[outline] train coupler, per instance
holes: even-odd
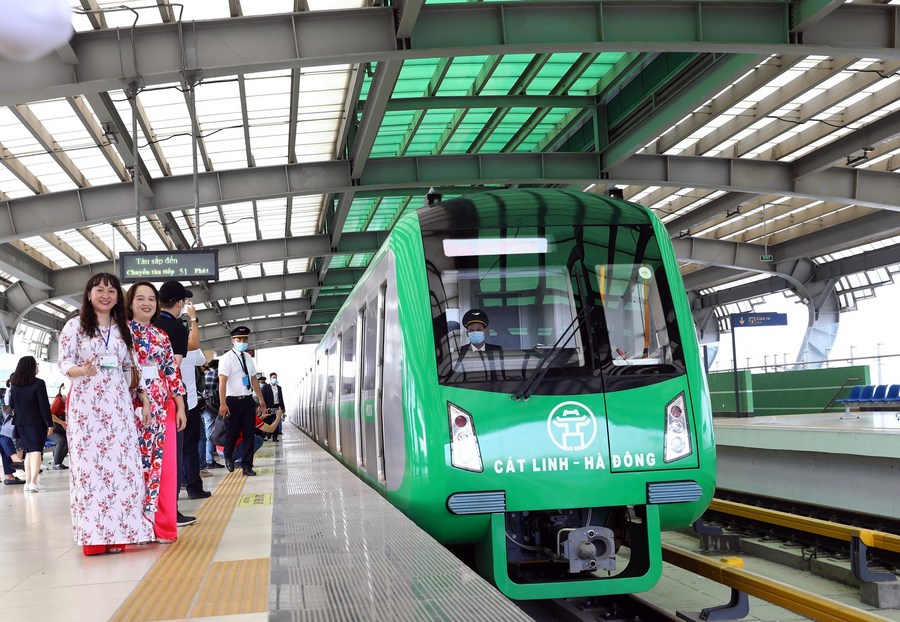
[[[569,562],[569,573],[580,573],[586,571],[605,570],[610,571],[615,570],[616,564],[614,533],[609,528],[595,526],[561,529],[557,534],[557,553]]]

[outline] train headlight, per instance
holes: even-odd
[[[450,434],[451,462],[452,467],[475,472],[483,472],[483,464],[473,421],[471,415],[457,406],[448,402],[448,410]]]
[[[686,414],[684,394],[683,392],[666,406],[666,422],[664,438],[664,462],[667,463],[675,461],[690,455],[692,451],[688,419]]]

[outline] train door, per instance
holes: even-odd
[[[327,390],[327,356],[323,353],[319,353],[316,364],[316,386],[315,397],[314,420],[312,426],[313,438],[321,443],[324,442],[324,435],[326,414]]]
[[[355,426],[356,392],[357,376],[356,372],[357,364],[357,324],[355,320],[343,330],[341,341],[341,375],[340,406],[337,420],[338,442],[337,449],[345,458],[348,464],[356,463]]]
[[[361,465],[373,479],[383,481],[383,444],[380,440],[382,432],[381,419],[381,370],[382,356],[383,304],[380,303],[383,289],[368,299],[365,310],[366,317],[364,334],[361,403],[362,432],[361,436],[363,461]]]
[[[365,376],[365,357],[367,317],[365,304],[358,311],[357,324],[357,343],[358,351],[356,359],[358,363],[356,370],[359,380],[356,384],[354,419],[355,444],[357,449],[356,460],[356,466],[365,470],[366,455],[366,445],[364,432],[362,395],[364,390]]]
[[[315,366],[307,372],[303,390],[302,413],[302,429],[310,432],[312,423],[310,419],[310,414],[312,413],[313,399],[313,394],[315,383]]]
[[[382,283],[379,288],[377,300],[377,326],[376,337],[375,394],[375,429],[376,475],[380,483],[386,484],[386,479],[383,406],[384,398],[384,384],[383,380],[386,304],[387,283]]]
[[[338,353],[340,336],[338,335],[326,352],[326,358],[327,374],[324,415],[324,421],[323,440],[326,447],[337,448],[337,441],[335,429],[335,421],[338,408],[338,397],[337,384],[339,376],[340,361]]]

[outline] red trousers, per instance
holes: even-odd
[[[177,466],[177,431],[176,408],[174,400],[170,399],[166,404],[166,427],[163,444],[163,459],[158,500],[158,509],[155,515],[154,532],[157,539],[172,540],[177,539],[177,498],[179,492]]]

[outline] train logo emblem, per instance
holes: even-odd
[[[585,449],[593,443],[597,432],[597,422],[593,413],[586,405],[572,401],[567,401],[556,406],[551,412],[547,421],[547,430],[550,438],[557,447],[564,451],[580,451]]]

